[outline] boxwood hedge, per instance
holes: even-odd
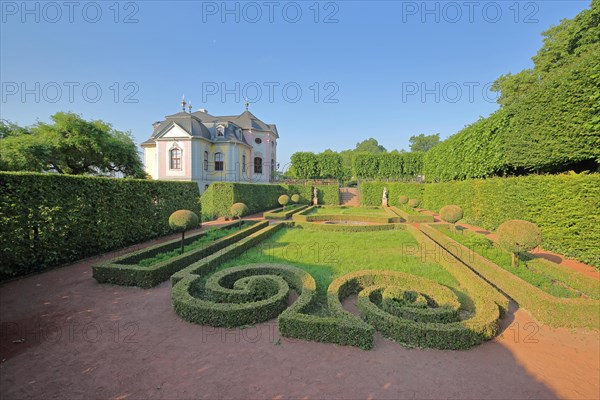
[[[398,272],[384,271],[359,271],[344,275],[330,284],[327,292],[325,310],[317,315],[313,313],[319,303],[314,279],[307,272],[288,265],[272,264],[250,264],[218,270],[221,264],[253,246],[277,230],[292,223],[282,223],[264,229],[186,268],[172,276],[172,298],[174,310],[184,319],[190,322],[215,326],[233,327],[262,322],[278,316],[280,333],[284,336],[308,340],[356,346],[365,349],[373,348],[375,328],[383,334],[408,346],[454,349],[468,348],[494,336],[497,331],[497,322],[507,309],[508,300],[464,265],[447,262],[441,263],[457,280],[470,299],[471,314],[462,315],[457,312],[463,305],[452,291],[427,279]],[[365,321],[345,310],[342,301],[354,293],[359,295],[359,305]],[[422,246],[430,246],[433,241],[414,227],[407,225]],[[291,306],[286,308],[290,289],[295,291],[300,295]]]
[[[250,214],[272,209],[278,207],[278,196],[285,194],[289,195],[300,194],[300,203],[311,203],[312,199],[314,186],[309,184],[303,185],[268,184],[258,184],[223,182],[216,182],[211,184],[201,197],[203,217],[204,220],[222,216],[229,216],[229,210],[232,204],[239,202],[243,202],[248,206]],[[335,205],[339,204],[339,185],[316,185],[319,204]]]
[[[381,195],[384,186],[388,187],[391,206],[401,194],[422,199],[421,207],[437,212],[445,205],[452,204],[460,206],[465,211],[462,221],[494,231],[502,222],[512,219],[521,219],[533,222],[541,228],[543,237],[542,248],[572,257],[600,268],[600,222],[600,174],[580,174],[570,173],[557,175],[532,175],[519,177],[479,179],[460,181],[420,184],[416,183],[364,182],[361,186],[361,200],[364,205],[380,205]]]
[[[600,328],[600,301],[592,298],[558,298],[546,292],[516,276],[452,239],[433,227],[424,224],[419,227],[424,233],[459,260],[533,314],[539,321],[553,326]]]
[[[224,248],[268,226],[268,221],[254,223],[249,227],[232,233],[211,243],[150,266],[141,266],[137,263],[144,259],[152,257],[158,254],[180,248],[180,239],[153,246],[115,258],[105,263],[93,266],[93,277],[100,283],[108,283],[126,286],[138,286],[144,288],[149,288],[157,285],[169,279],[171,275],[195,262]],[[207,233],[200,233],[184,239],[189,243],[198,239]],[[236,225],[237,222],[226,226],[221,229]]]
[[[52,174],[0,172],[0,280],[42,270],[68,262],[120,248],[171,233],[168,223],[169,215],[179,209],[187,209],[199,214],[200,210],[198,187],[196,183],[123,179]]]

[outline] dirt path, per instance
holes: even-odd
[[[537,325],[524,309],[513,312],[502,322],[506,329],[501,337],[467,351],[446,351],[407,349],[379,336],[374,350],[363,351],[356,348],[291,340],[279,337],[275,320],[243,330],[204,327],[184,322],[172,311],[169,282],[150,290],[96,284],[91,275],[91,265],[101,258],[93,258],[75,264],[0,285],[0,395],[1,399],[104,398],[127,399],[152,398],[163,399],[186,398],[237,398],[241,399],[328,398],[359,399],[380,398],[541,399],[564,398],[598,399],[600,395],[600,336],[598,332],[549,328]]]

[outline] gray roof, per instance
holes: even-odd
[[[165,120],[155,123],[153,133],[149,140],[141,144],[152,144],[163,132],[171,127],[174,123],[178,125],[193,137],[201,137],[209,140],[213,142],[233,142],[248,145],[244,137],[240,132],[241,129],[251,129],[257,131],[272,132],[278,139],[279,137],[275,124],[267,124],[263,122],[247,110],[238,116],[214,116],[206,112],[198,111],[190,114],[183,111],[172,115],[166,116]],[[216,135],[216,130],[218,125],[224,126],[224,136],[221,137]]]

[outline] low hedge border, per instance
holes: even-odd
[[[284,211],[278,210],[280,211],[270,211],[263,213],[263,217],[266,219],[287,220],[288,219],[294,214],[299,212],[309,207],[308,205],[301,205],[301,206],[293,208],[289,210]]]
[[[299,213],[293,216],[293,220],[299,222],[311,222],[334,221],[345,221],[366,222],[384,224],[398,223],[402,222],[400,216],[392,217],[361,216],[355,215],[332,214],[330,215],[326,214],[322,215],[306,215]]]
[[[292,215],[292,219],[293,221],[302,222],[306,222],[309,214],[318,206],[312,205],[299,212]]]
[[[149,288],[157,285],[169,279],[172,274],[209,255],[230,245],[268,226],[269,221],[261,221],[249,227],[236,232],[198,249],[193,250],[151,266],[145,267],[137,265],[140,260],[154,256],[159,253],[172,250],[179,246],[180,240],[175,240],[121,256],[104,263],[92,266],[93,276],[99,283],[107,283],[125,286],[136,286],[144,288]],[[205,232],[189,237],[186,241],[192,241],[204,235]],[[236,222],[221,228],[227,228],[236,224]]]
[[[350,273],[334,280],[328,288],[328,304],[333,313],[348,312],[343,309],[342,300],[353,294],[358,294],[358,307],[366,321],[385,336],[406,346],[411,347],[446,349],[466,349],[490,339],[496,336],[500,314],[497,306],[493,301],[480,297],[473,298],[475,305],[475,314],[470,318],[459,322],[457,310],[460,304],[455,294],[446,287],[424,278],[395,271],[372,271],[368,270]],[[395,315],[382,309],[382,295],[390,290],[407,290],[433,297],[443,298],[447,308],[433,308],[440,311],[425,311],[430,309],[421,309],[419,313],[415,307],[397,306],[401,310],[423,316],[429,314],[429,320],[432,314],[438,313],[441,320],[446,318],[455,319],[450,322],[419,322],[408,316]]]
[[[555,297],[532,285],[450,238],[438,230],[424,223],[420,228],[424,234],[483,278],[488,282],[496,287],[520,305],[532,312],[535,317],[540,321],[554,327],[584,327],[594,329],[600,329],[600,315],[598,311],[600,307],[600,301],[586,298],[567,299]]]
[[[402,218],[403,222],[412,223],[434,223],[434,216],[430,215],[416,215],[410,214],[403,210],[399,208],[394,206],[389,206],[389,210]]]
[[[380,231],[400,229],[405,229],[405,224],[395,223],[372,225],[355,225],[347,224],[349,225],[331,224],[320,224],[308,222],[296,222],[295,225],[303,229],[307,229],[317,231],[347,232],[363,232]]]

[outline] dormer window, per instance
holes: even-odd
[[[217,126],[216,133],[217,131],[217,137],[224,137],[224,127],[222,125],[218,125],[220,126]]]

